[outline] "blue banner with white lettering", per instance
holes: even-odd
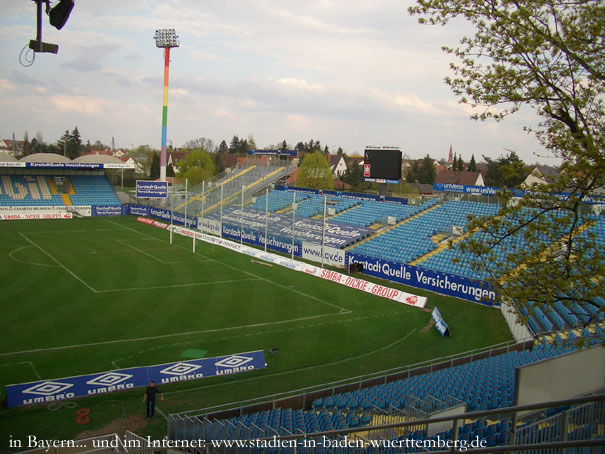
[[[408,264],[402,264],[348,252],[346,262],[348,267],[351,263],[361,263],[364,267],[364,273],[373,276],[418,288],[424,289],[474,302],[480,303],[491,306],[497,304],[495,292],[485,282],[470,279],[463,277],[413,266]]]
[[[97,206],[93,205],[91,208],[91,212],[92,216],[123,216],[128,214],[128,208],[126,205],[120,206]]]
[[[298,150],[250,150],[249,149],[248,154],[253,155],[259,155],[280,156],[297,157],[298,155]]]
[[[392,203],[402,205],[408,205],[408,199],[396,197],[375,195],[371,194],[354,193],[330,190],[323,190],[306,188],[290,187],[282,185],[275,185],[275,190],[290,191],[304,194],[305,193],[309,194],[322,195],[335,196],[343,198],[351,198],[361,200],[383,202]]]
[[[442,336],[449,336],[450,334],[448,325],[446,324],[441,315],[440,312],[436,306],[435,306],[432,312],[431,316],[434,322],[437,329]]]
[[[154,181],[136,180],[136,197],[141,198],[166,198],[168,191],[168,182],[164,181]]]
[[[268,233],[267,238],[267,248],[285,254],[292,254],[292,242],[291,237],[287,238],[282,236],[277,236],[271,233]],[[258,232],[243,225],[243,241],[246,243],[261,247],[265,246],[264,232]],[[222,230],[222,237],[240,242],[240,227],[241,226],[223,223]],[[294,247],[294,255],[299,257],[302,256],[301,247],[300,243],[295,242]]]
[[[138,216],[150,217],[168,222],[171,222],[171,211],[166,209],[151,207],[143,205],[134,205],[132,204],[128,206],[128,214]],[[185,216],[183,213],[175,212],[172,216],[172,224],[185,226]],[[198,219],[199,218],[187,215],[187,227],[196,228],[198,227]]]
[[[159,365],[132,368],[79,376],[12,385],[6,386],[7,407],[12,407],[52,402],[143,387],[148,385],[150,381],[155,381],[158,385],[192,380],[223,375],[230,375],[266,367],[263,350],[211,358],[206,358]]]

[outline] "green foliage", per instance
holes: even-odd
[[[474,154],[473,154],[469,163],[467,167],[467,171],[472,172],[477,172],[477,169]]]
[[[325,189],[329,190],[333,189],[333,177],[329,163],[321,151],[317,150],[316,151],[305,155],[300,165],[296,180],[296,185],[302,187],[320,189]]]
[[[346,170],[344,174],[341,178],[342,181],[352,186],[352,190],[358,192],[362,192],[366,190],[370,187],[370,184],[365,182],[362,166],[355,161],[351,161]]]
[[[519,186],[524,180],[528,172],[527,168],[523,162],[514,151],[510,151],[507,155],[501,156],[496,161],[484,155],[483,157],[487,164],[487,169],[485,177],[485,184],[488,186],[513,188]]]
[[[228,152],[232,154],[238,154],[243,155],[247,154],[249,148],[248,141],[245,139],[240,140],[237,135],[234,135],[228,148]]]
[[[60,154],[64,154],[68,158],[72,159],[76,158],[80,156],[82,151],[82,141],[77,127],[77,125],[71,133],[67,129],[57,143],[56,146],[60,151]]]
[[[600,246],[587,228],[592,220],[585,214],[588,208],[583,202],[605,188],[605,139],[604,130],[605,56],[603,38],[605,34],[605,4],[598,0],[571,2],[564,0],[535,0],[517,1],[417,0],[417,5],[409,9],[411,14],[421,15],[420,23],[445,25],[454,18],[463,18],[474,28],[474,35],[462,38],[460,47],[443,49],[458,60],[451,65],[455,77],[446,77],[446,82],[462,102],[481,109],[471,118],[483,120],[490,118],[499,121],[525,107],[532,109],[541,120],[537,126],[527,126],[525,130],[534,133],[546,150],[562,161],[560,176],[550,183],[536,186],[523,197],[514,201],[508,191],[500,196],[501,210],[495,218],[474,220],[469,227],[480,229],[482,233],[473,236],[461,246],[464,251],[475,254],[474,266],[489,273],[491,283],[499,290],[501,297],[520,305],[532,301],[551,305],[559,302],[571,308],[576,303],[585,303],[598,309],[597,316],[603,311],[600,298],[604,293],[605,260]],[[518,159],[505,160],[490,163],[485,184],[512,187],[520,182],[522,163]],[[523,248],[510,251],[503,262],[493,256],[493,247],[509,242],[513,237]],[[569,197],[555,197],[562,192],[569,193]]]
[[[209,154],[201,150],[193,150],[186,155],[186,157],[180,160],[177,165],[180,179],[187,179],[190,186],[192,187],[201,183],[206,180],[210,179],[215,174],[215,166]]]
[[[225,140],[222,140],[219,146],[218,151],[220,153],[225,153],[229,152],[229,148]]]
[[[215,153],[214,156],[213,161],[215,168],[215,174],[222,173],[225,169],[224,163],[221,157],[220,153]]]
[[[151,154],[151,162],[149,168],[150,168],[149,177],[152,180],[158,179],[160,176],[160,157],[159,153],[156,152]]]
[[[436,178],[437,173],[435,168],[433,159],[427,154],[423,159],[419,166],[417,162],[412,167],[413,177],[414,175],[414,181],[424,184],[433,184]]]

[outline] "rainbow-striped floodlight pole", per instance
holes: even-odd
[[[167,159],[166,154],[167,132],[167,112],[168,90],[169,71],[170,53],[170,49],[174,47],[179,47],[179,41],[174,29],[161,29],[156,30],[154,38],[156,42],[156,47],[164,49],[164,79],[163,100],[162,123],[162,138],[161,145],[160,168],[160,181],[166,181],[166,173]]]

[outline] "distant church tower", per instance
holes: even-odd
[[[452,146],[451,144],[449,150],[448,163],[452,163],[453,161],[453,153]]]

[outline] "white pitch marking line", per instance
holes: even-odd
[[[4,364],[0,365],[0,367],[6,367],[23,364],[26,364],[30,366],[33,372],[37,379],[41,379],[41,377],[34,365],[33,362],[29,361],[23,361],[21,362],[12,363],[8,364]]]
[[[238,380],[236,383],[248,382],[265,378],[272,378],[278,376],[294,373],[298,373],[307,370],[312,370],[328,366],[330,366],[362,358],[373,355],[378,352],[388,349],[404,341],[416,331],[415,328],[403,337],[381,348],[353,357],[346,358],[339,360],[327,363],[299,368],[281,372]],[[185,393],[203,389],[232,385],[235,382],[221,382],[210,385],[174,391],[165,392],[166,395],[171,394]],[[199,411],[201,410],[191,410],[179,413],[180,414],[185,414]]]
[[[156,257],[152,254],[145,251],[137,248],[126,242],[129,240],[120,240],[116,239],[117,242],[125,246],[129,247],[133,249],[165,264],[193,263],[203,263],[210,262],[210,259],[198,260],[191,260],[169,261],[165,261]],[[155,238],[142,238],[138,241],[155,241]]]
[[[23,233],[20,232],[18,233],[30,243],[41,251],[53,260],[59,266],[75,278],[80,282],[86,287],[94,293],[97,293],[97,290],[96,290],[70,270],[53,256],[37,244],[30,239]]]
[[[240,279],[238,280],[231,280],[217,281],[196,283],[182,284],[167,285],[163,286],[141,287],[125,288],[117,289],[97,290],[96,293],[105,293],[125,291],[152,290],[158,289],[173,288],[187,287],[208,285],[232,283],[248,281],[256,281],[261,279]]]
[[[28,245],[30,246],[24,246],[16,249],[12,251],[8,254],[9,258],[10,258],[18,262],[33,265],[51,267],[59,267],[56,265],[39,263],[22,260],[17,258],[13,256],[13,254],[21,250],[28,248],[35,247],[32,245]]]
[[[183,336],[193,335],[198,334],[213,333],[232,330],[237,330],[288,323],[314,319],[332,316],[338,316],[342,314],[323,314],[319,315],[298,318],[285,320],[230,327],[212,329],[162,335],[136,338],[105,341],[54,347],[43,348],[12,352],[0,353],[0,357],[23,354],[70,349],[102,345],[126,343],[143,341]]]
[[[41,231],[31,231],[23,232],[21,233],[30,234],[35,234],[39,233],[41,234],[60,233],[64,233],[85,232],[108,231],[128,230],[126,228],[122,228],[118,229],[115,228],[111,229],[93,229],[67,230],[63,230]],[[118,225],[120,224],[115,224]]]
[[[114,240],[117,242],[122,245],[130,248],[153,259],[159,262],[164,264],[168,264],[168,262],[156,257],[151,254],[127,243],[121,240]]]
[[[156,406],[155,409],[167,422],[170,419],[158,408],[160,407]]]
[[[304,330],[322,325],[337,325],[347,323],[358,320],[392,316],[402,314],[399,312],[386,312],[384,313],[376,314],[355,318],[338,319],[329,322],[306,325],[300,325],[291,327],[284,329],[261,331],[249,334],[239,334],[217,338],[197,339],[188,341],[157,345],[112,361],[112,364],[116,370],[120,368],[118,363],[131,358],[137,355],[143,354],[169,346],[183,346],[185,345],[203,342],[217,342],[249,336],[263,336],[287,331]]]
[[[241,270],[237,268],[220,261],[209,258],[201,254],[195,253],[198,255],[227,267],[238,272],[244,273],[249,275],[273,284],[277,286],[304,296],[322,303],[327,305],[333,307],[340,309],[340,314],[348,314],[352,312],[352,311],[337,305],[328,302],[321,299],[289,287],[270,280],[259,276],[247,271]],[[133,231],[141,235],[154,239],[158,241],[163,242],[162,240],[129,227],[126,228]],[[182,247],[176,244],[175,246],[185,250],[189,251],[189,249]],[[106,221],[116,225],[120,225],[110,220],[106,219]]]

